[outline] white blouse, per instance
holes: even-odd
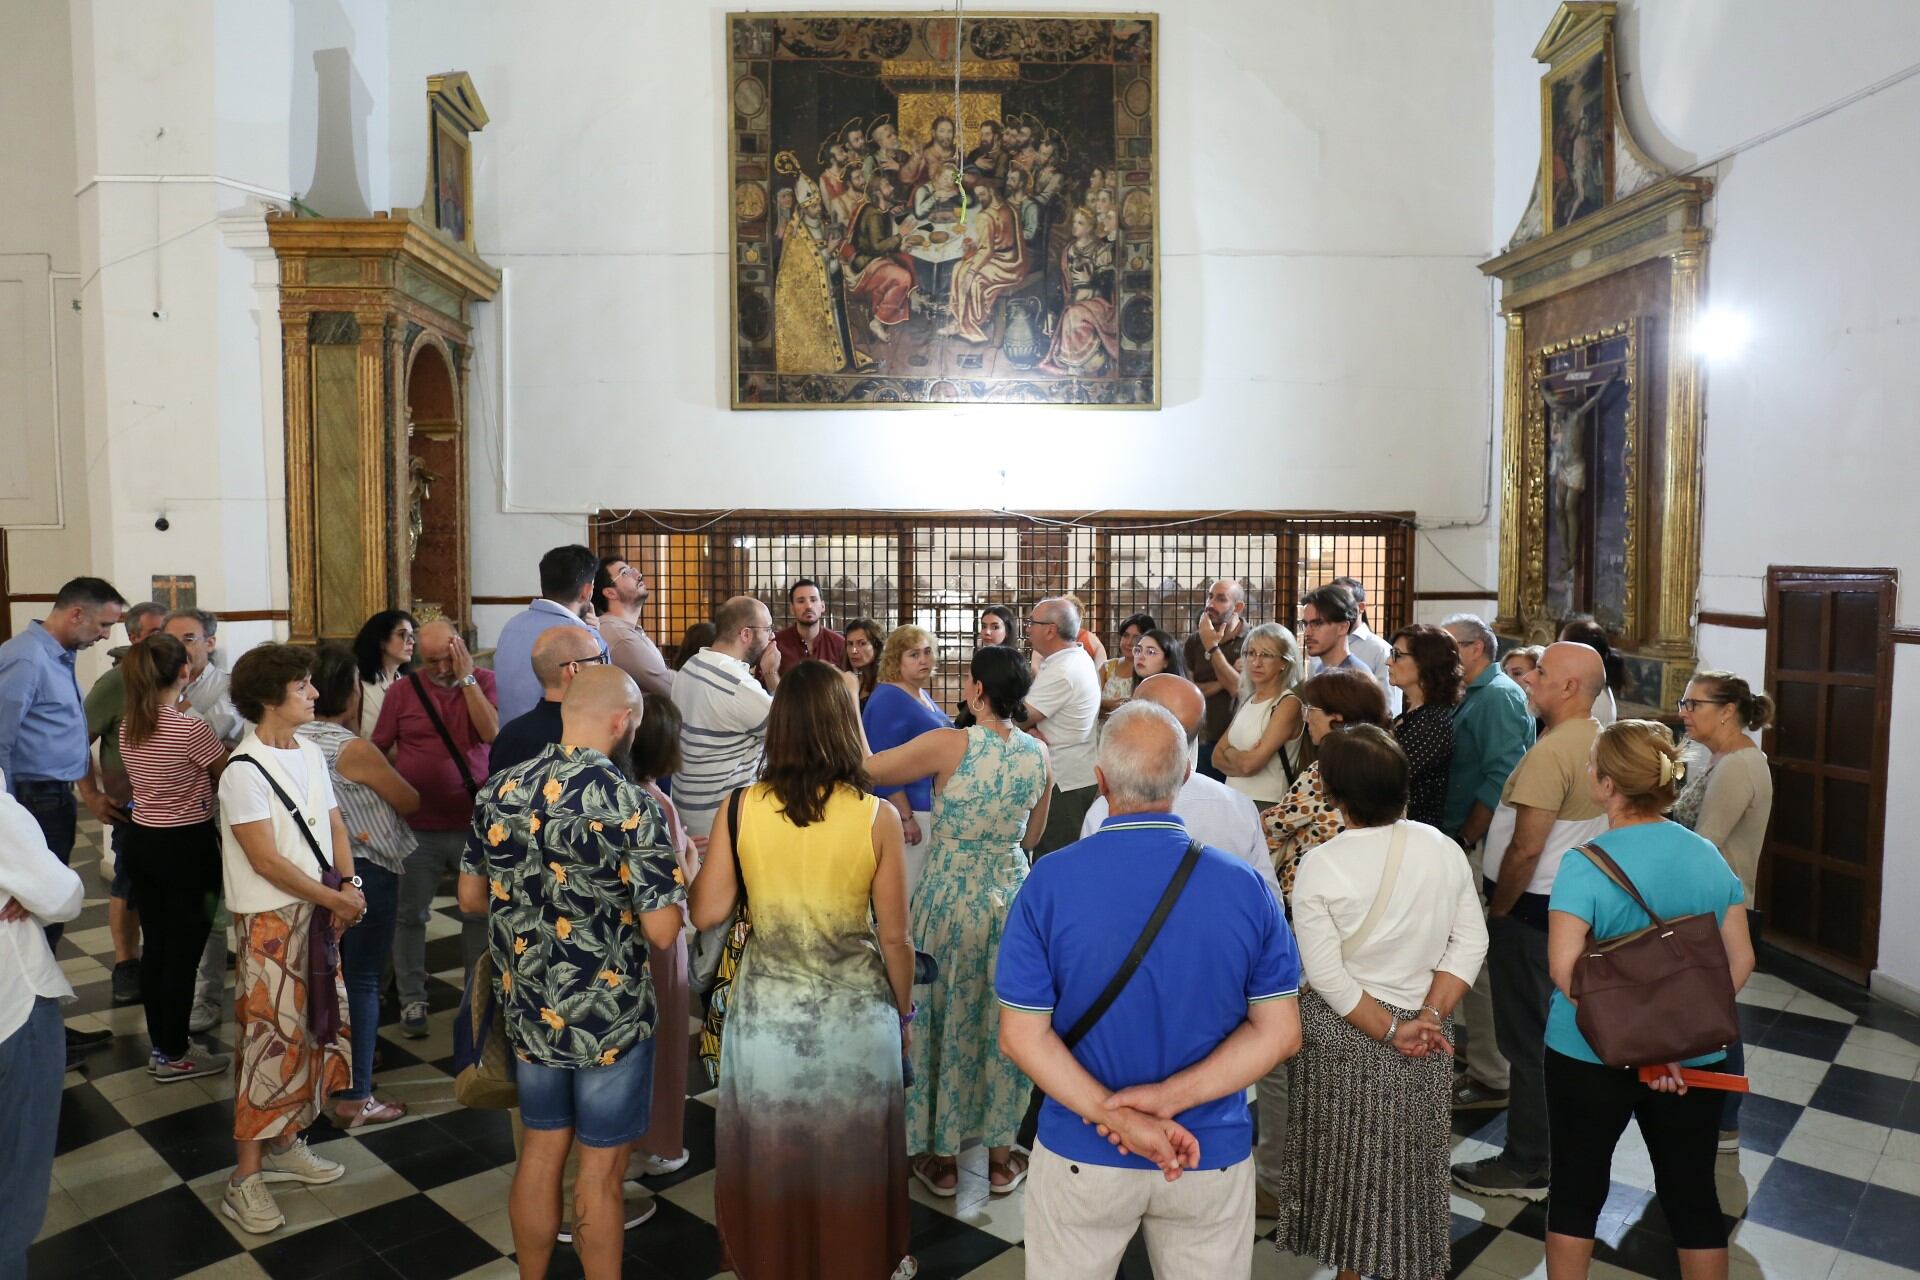
[[[1384,872],[1393,826],[1351,828],[1312,850],[1299,865],[1292,898],[1293,923],[1305,976],[1313,991],[1343,1018],[1368,994],[1402,1009],[1418,1010],[1438,970],[1471,984],[1486,956],[1489,935],[1466,855],[1455,842],[1428,825],[1402,820],[1407,836],[1400,871],[1392,894],[1373,930],[1351,957],[1342,958],[1342,940],[1355,933],[1372,908]]]

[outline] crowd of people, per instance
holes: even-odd
[[[544,1275],[558,1241],[571,1241],[586,1275],[618,1275],[623,1232],[652,1212],[643,1180],[685,1162],[688,1016],[705,1007],[702,1049],[717,1086],[715,1207],[730,1266],[747,1278],[910,1276],[908,1184],[955,1196],[967,1148],[987,1150],[988,1192],[1025,1191],[1025,1245],[1030,1275],[1108,1280],[1137,1231],[1158,1276],[1247,1275],[1258,1219],[1276,1245],[1352,1275],[1426,1279],[1446,1274],[1450,1182],[1476,1194],[1548,1200],[1548,1273],[1584,1276],[1614,1147],[1630,1117],[1645,1135],[1681,1268],[1688,1278],[1725,1274],[1727,1244],[1713,1181],[1716,1151],[1736,1150],[1739,1095],[1687,1087],[1677,1068],[1717,1062],[1738,1073],[1738,1040],[1645,1082],[1603,1063],[1579,1024],[1573,970],[1587,944],[1640,930],[1646,914],[1601,859],[1665,918],[1711,913],[1719,925],[1730,983],[1754,966],[1748,907],[1770,807],[1770,773],[1752,735],[1773,705],[1730,671],[1699,671],[1677,709],[1687,732],[1616,715],[1620,663],[1602,629],[1576,618],[1556,644],[1502,655],[1492,628],[1474,615],[1371,631],[1360,582],[1343,578],[1306,594],[1296,620],[1248,618],[1244,584],[1214,582],[1189,633],[1176,635],[1147,613],[1117,627],[1111,658],[1072,595],[980,612],[959,707],[935,700],[937,637],[914,624],[831,626],[819,583],[797,580],[787,592],[788,625],[740,595],[721,603],[669,662],[645,628],[643,571],[575,545],[541,558],[539,597],[503,627],[489,666],[470,653],[457,627],[395,610],[371,617],[351,645],[262,645],[215,663],[218,618],[128,606],[106,581],[64,585],[45,620],[0,646],[0,1273],[22,1269],[45,1208],[62,1067],[82,1069],[104,1033],[61,1030],[58,1001],[72,995],[51,946],[84,894],[67,862],[80,805],[108,831],[114,1002],[143,1004],[152,1073],[161,1083],[231,1072],[236,1156],[220,1207],[243,1230],[264,1235],[283,1225],[273,1183],[326,1184],[344,1167],[304,1140],[321,1116],[340,1129],[389,1124],[406,1108],[376,1090],[375,1031],[390,980],[402,1036],[428,1035],[426,937],[433,902],[451,882],[469,974],[483,955],[513,1056],[517,1163],[508,1205],[522,1275]],[[1506,1110],[1504,1147],[1450,1168],[1453,1112]],[[83,700],[75,655],[124,621],[130,644]],[[213,1053],[197,1037],[224,1014],[229,938],[234,1056]]]

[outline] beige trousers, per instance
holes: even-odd
[[[1483,963],[1473,985],[1455,1012],[1455,1029],[1468,1028],[1467,1044],[1464,1059],[1466,1069],[1472,1079],[1489,1088],[1505,1092],[1509,1087],[1509,1064],[1499,1051],[1495,1038],[1489,965]],[[1474,884],[1485,907],[1483,863],[1484,840],[1467,852]]]
[[[1257,1186],[1268,1194],[1277,1196],[1286,1157],[1290,1099],[1288,1061],[1282,1061],[1256,1084],[1259,1131],[1254,1153]]]
[[[1254,1232],[1253,1165],[1251,1158],[1224,1170],[1189,1171],[1170,1184],[1158,1171],[1127,1169],[1070,1161],[1036,1142],[1027,1183],[1025,1210],[1026,1275],[1033,1280],[1111,1280],[1136,1229],[1142,1229],[1156,1280],[1212,1280],[1251,1274]]]

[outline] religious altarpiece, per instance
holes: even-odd
[[[853,407],[940,403],[1029,403],[1159,407],[1156,16],[825,12],[728,15],[727,86],[733,408]]]
[[[1548,643],[1571,613],[1590,613],[1608,630],[1627,665],[1622,700],[1670,714],[1695,666],[1694,610],[1699,579],[1701,376],[1691,339],[1705,268],[1708,233],[1701,217],[1712,186],[1704,177],[1668,176],[1640,150],[1619,110],[1612,3],[1565,3],[1557,12],[1533,55],[1542,63],[1542,161],[1529,207],[1505,252],[1481,266],[1502,283],[1500,310],[1506,319],[1498,632],[1520,643]]]
[[[474,251],[470,137],[488,122],[476,90],[464,72],[428,78],[428,171],[424,204],[358,219],[268,215],[268,239],[279,261],[286,441],[291,640],[350,639],[371,613],[405,607],[424,620],[445,615],[471,634],[466,385],[471,358],[470,305],[493,298],[502,277]]]

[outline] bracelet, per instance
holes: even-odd
[[[1390,1024],[1382,1039],[1382,1044],[1391,1044],[1398,1030],[1402,1024],[1402,1019],[1398,1013],[1391,1013],[1390,1018]]]
[[[1436,1018],[1443,1022],[1445,1021],[1446,1015],[1432,1005],[1421,1005],[1422,1011],[1432,1013]]]
[[[908,1013],[899,1015],[899,1022],[902,1028],[904,1028],[914,1023],[917,1017],[918,1009],[917,1001],[915,1002]]]
[[[1211,658],[1219,654],[1222,647],[1221,643],[1217,643],[1206,650],[1206,657]]]

